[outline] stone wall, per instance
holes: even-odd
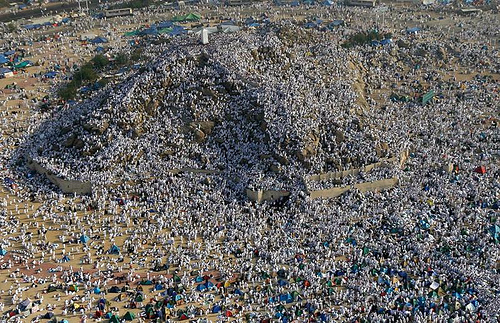
[[[360,183],[348,186],[329,188],[331,189],[317,190],[308,192],[311,199],[322,198],[328,198],[337,197],[347,191],[351,189],[357,189],[362,192],[375,191],[380,191],[388,189],[393,187],[397,185],[399,181],[398,178],[391,178],[387,179],[379,180],[377,181]]]
[[[27,164],[30,169],[35,171],[41,174],[46,176],[50,181],[61,189],[61,191],[65,193],[88,194],[92,193],[92,184],[89,182],[85,182],[74,180],[67,180],[57,177],[53,173],[46,169],[36,162],[30,159]]]
[[[263,201],[273,201],[283,197],[289,196],[290,192],[282,190],[255,190],[247,189],[246,192],[248,198],[259,203]]]

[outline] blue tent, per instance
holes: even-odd
[[[156,27],[159,29],[168,28],[169,28],[173,27],[173,23],[170,21],[164,21],[159,23],[158,23]]]
[[[409,28],[406,30],[408,34],[409,33],[416,33],[420,31],[421,29],[418,27],[412,27],[414,28]]]
[[[118,246],[114,245],[109,249],[108,253],[111,254],[116,254],[116,255],[120,254],[120,250]]]
[[[27,24],[29,25],[24,25],[23,28],[27,29],[25,30],[30,30],[39,28],[41,26],[38,24]]]
[[[0,75],[1,75],[12,72],[10,69],[6,68],[0,68]],[[13,183],[8,183],[11,184]]]
[[[196,288],[197,291],[202,292],[206,290],[207,288],[205,284],[199,284]]]
[[[45,78],[49,78],[51,79],[55,78],[55,77],[58,73],[55,71],[51,71],[46,73],[42,76]]]
[[[317,27],[316,23],[314,22],[307,22],[304,26],[304,27],[310,29],[308,28],[313,28]]]
[[[175,36],[185,34],[187,33],[187,29],[186,31],[185,28],[181,26],[174,25],[172,30],[169,34],[173,36]]]
[[[105,51],[104,47],[100,46],[96,47],[96,52],[104,52]]]
[[[10,56],[14,54],[15,54],[15,50],[12,50],[4,52],[4,56]]]
[[[221,306],[217,305],[215,305],[212,309],[212,313],[218,313],[222,311],[222,310]]]
[[[141,35],[158,35],[158,30],[156,26],[154,25],[153,25],[149,28],[145,29],[140,32]]]
[[[93,290],[94,293],[96,294],[100,294],[101,292],[100,288],[99,287],[95,287]]]
[[[234,294],[237,295],[241,295],[239,296],[243,295],[243,292],[241,290],[237,289],[235,289]]]
[[[330,6],[334,4],[334,2],[330,0],[324,0],[322,4],[324,6]]]
[[[9,62],[9,59],[8,59],[3,55],[0,54],[0,64],[4,64]]]
[[[495,241],[500,240],[500,226],[496,225],[495,225],[491,227],[490,226],[489,230]]]
[[[279,279],[278,282],[279,286],[284,286],[288,285],[288,282],[287,281],[283,279]]]
[[[69,262],[70,260],[70,258],[66,255],[62,258],[62,262]]]
[[[155,290],[160,290],[164,289],[164,288],[162,284],[158,284],[155,286]]]
[[[79,240],[83,243],[85,244],[91,239],[86,235],[82,235]]]
[[[98,37],[95,38],[90,41],[93,44],[97,44],[106,43],[109,41],[106,38],[98,36]]]
[[[80,88],[79,92],[83,94],[86,93],[90,92],[91,90],[91,88],[87,86],[83,86],[85,87]]]
[[[380,41],[381,46],[382,45],[386,45],[392,43],[392,39],[384,39]]]
[[[7,254],[7,250],[3,249],[0,249],[0,254],[1,256],[5,256]]]

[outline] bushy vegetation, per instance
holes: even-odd
[[[342,45],[342,47],[346,48],[350,48],[358,46],[362,46],[370,43],[375,40],[375,41],[379,41],[383,39],[387,39],[392,37],[391,33],[382,34],[375,30],[372,30],[367,32],[365,31],[363,32],[359,32],[350,36],[348,40],[345,41]]]
[[[105,56],[101,55],[96,55],[87,63],[82,66],[79,70],[74,73],[71,81],[63,87],[59,89],[58,93],[61,99],[65,100],[65,101],[74,99],[76,96],[78,90],[82,85],[91,83],[96,81],[99,77],[97,71],[100,70],[109,64],[109,60]]]
[[[122,53],[117,54],[115,58],[114,63],[115,64],[118,66],[123,66],[128,64],[129,60],[129,58],[127,54],[122,52]]]
[[[99,55],[94,56],[91,61],[93,65],[96,69],[100,70],[105,67],[109,64],[109,61],[107,57],[101,54],[97,54]]]
[[[125,66],[131,63],[137,62],[141,58],[142,50],[137,49],[129,56],[127,53],[123,52],[117,54],[112,62],[105,56],[101,54],[96,55],[88,62],[82,66],[74,73],[71,81],[59,89],[58,93],[61,99],[67,101],[75,98],[79,88],[84,85],[92,84],[99,79],[99,73],[107,67],[117,68]],[[101,78],[98,82],[101,87],[106,85],[109,81]]]

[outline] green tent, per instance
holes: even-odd
[[[16,69],[23,68],[27,67],[29,64],[30,66],[30,62],[28,61],[24,61],[14,66]]]
[[[139,293],[139,295],[138,293],[135,299],[136,302],[140,302],[144,301],[144,297],[143,294]]]
[[[186,16],[179,15],[181,16],[176,16],[172,17],[171,21],[174,22],[179,22],[184,21],[184,17]]]
[[[109,320],[110,323],[120,323],[120,320],[118,316],[116,315],[112,315],[110,319]]]
[[[129,37],[138,35],[140,32],[140,30],[133,30],[135,31],[127,32],[125,33],[124,36]]]
[[[183,20],[187,21],[191,21],[189,22],[195,21],[199,21],[201,18],[202,17],[198,14],[194,13],[190,13],[184,17],[185,19]]]
[[[170,20],[173,22],[177,22],[190,21],[188,22],[199,21],[201,18],[202,17],[198,14],[194,13],[190,13],[186,15],[183,15],[175,16]]]
[[[135,314],[129,311],[130,312],[128,312],[123,316],[123,320],[124,319],[127,321],[131,321],[135,319],[136,318]]]
[[[422,104],[424,105],[431,100],[434,96],[434,92],[435,91],[431,90],[430,91],[426,93],[426,94],[422,96]]]

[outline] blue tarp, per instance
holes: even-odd
[[[5,56],[1,55],[0,56],[0,64],[4,64],[9,62],[9,58],[8,60]]]
[[[104,47],[100,46],[96,47],[96,52],[104,52],[105,51]]]
[[[15,50],[12,50],[4,52],[4,56],[10,56],[14,54],[15,54]]]

